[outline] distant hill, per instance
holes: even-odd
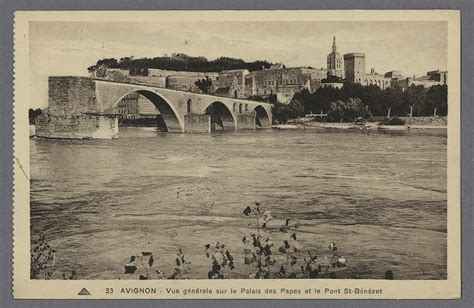
[[[126,57],[119,59],[111,58],[98,60],[96,64],[88,67],[88,71],[92,73],[96,71],[101,67],[127,69],[133,74],[148,75],[148,69],[158,69],[180,71],[209,72],[219,72],[223,70],[240,69],[247,69],[251,71],[261,70],[263,67],[268,68],[274,63],[264,60],[259,60],[251,62],[247,62],[243,60],[229,57],[221,57],[214,60],[209,60],[204,57],[197,57],[191,56],[181,53],[174,53],[170,56],[166,56],[151,58],[142,58]]]

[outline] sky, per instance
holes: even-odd
[[[366,56],[366,68],[368,72],[372,68],[379,73],[395,70],[401,71],[405,76],[424,75],[427,71],[447,68],[447,23],[440,21],[373,21],[367,22],[355,21],[329,22],[325,21],[283,22],[157,22],[139,21],[135,22],[29,22],[30,95],[30,107],[35,108],[47,107],[47,76],[73,75],[88,76],[87,68],[103,58],[142,57],[155,57],[176,52],[213,59],[222,56],[241,58],[247,61],[266,60],[273,62],[281,62],[288,67],[299,66],[326,67],[326,55],[331,52],[332,37],[336,36],[337,50],[342,54],[352,52],[363,52]]]

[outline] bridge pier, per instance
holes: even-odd
[[[185,132],[210,132],[211,130],[211,119],[210,115],[204,114],[197,114],[189,113],[184,116],[184,122]]]
[[[248,114],[238,114],[237,117],[237,129],[238,131],[243,130],[255,130],[256,128],[256,123],[255,125],[256,118],[254,117],[256,117],[255,113],[252,113]]]
[[[118,119],[100,115],[93,115],[83,114],[78,116],[64,117],[59,117],[52,115],[47,111],[46,111],[35,120],[36,136],[43,138],[66,139],[113,139],[118,138]]]

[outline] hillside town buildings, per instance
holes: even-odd
[[[313,92],[322,87],[342,88],[345,82],[357,83],[366,86],[376,86],[382,89],[397,87],[404,89],[412,85],[420,85],[426,87],[436,85],[447,84],[447,72],[438,70],[427,72],[425,76],[417,77],[405,77],[400,71],[394,70],[384,73],[377,73],[373,67],[367,72],[365,52],[352,52],[341,55],[338,51],[334,35],[331,52],[327,56],[327,68],[299,67],[286,67],[281,64],[272,65],[269,69],[264,67],[260,70],[252,71],[245,69],[224,70],[220,72],[199,72],[173,71],[149,68],[147,76],[138,76],[130,75],[128,71],[116,69],[107,69],[116,76],[123,72],[123,78],[129,82],[146,84],[178,90],[198,93],[203,92],[214,95],[244,99],[250,98],[255,99],[267,99],[272,95],[276,95],[278,101],[282,103],[289,103],[295,94],[304,90]],[[134,106],[138,104],[131,98],[124,98],[116,111],[119,115],[126,114],[130,116],[140,113],[127,106]],[[206,80],[207,87],[203,88],[198,86],[196,82]]]
[[[220,95],[229,97],[240,98],[246,98],[246,87],[245,80],[246,82],[246,77],[250,72],[246,69],[236,69],[234,70],[226,70],[219,72],[217,78],[213,83],[213,91],[215,95]]]
[[[257,96],[264,97],[270,95],[277,95],[278,100],[284,103],[289,102],[295,93],[299,92],[304,89],[313,92],[320,86],[320,81],[327,75],[326,70],[322,69],[317,69],[309,67],[299,67],[287,68],[280,64],[264,69],[252,72],[247,75],[245,81],[245,93],[246,97],[253,97]]]

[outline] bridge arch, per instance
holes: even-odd
[[[256,126],[261,128],[270,127],[271,125],[270,117],[265,109],[265,108],[260,105],[258,105],[254,108],[255,114],[256,112],[255,120]]]
[[[237,129],[236,119],[233,114],[231,110],[223,103],[219,101],[215,101],[207,106],[205,110],[205,114],[210,115],[211,119],[211,131],[221,130],[226,131],[233,131]]]
[[[118,104],[123,98],[132,93],[137,93],[147,98],[150,102],[154,104],[159,111],[160,112],[162,121],[158,121],[158,124],[160,131],[171,132],[184,132],[184,127],[183,122],[179,114],[168,100],[157,92],[145,89],[133,89],[128,92],[119,99],[114,105],[115,108]]]

